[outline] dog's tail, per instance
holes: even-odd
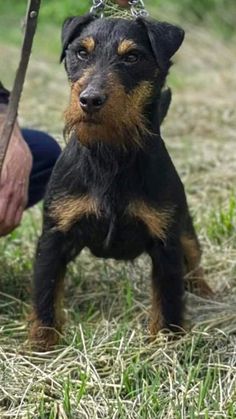
[[[161,92],[161,95],[159,109],[159,124],[161,125],[163,122],[168,112],[171,102],[172,97],[172,93],[170,88],[167,88]]]

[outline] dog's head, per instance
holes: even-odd
[[[85,145],[98,140],[113,143],[124,144],[130,142],[140,144],[141,135],[148,127],[148,114],[153,103],[157,99],[163,85],[171,63],[170,59],[178,49],[183,41],[184,33],[182,29],[172,25],[140,18],[132,21],[121,19],[97,19],[92,14],[81,17],[72,17],[65,21],[62,32],[62,41],[63,47],[61,60],[65,60],[65,65],[71,85],[71,97],[70,104],[66,112],[66,124],[69,131],[75,130],[80,141]]]

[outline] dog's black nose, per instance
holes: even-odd
[[[91,89],[87,89],[83,92],[82,92],[79,99],[81,108],[86,112],[91,113],[98,111],[102,108],[105,103],[107,98],[105,94],[100,93],[95,90]]]

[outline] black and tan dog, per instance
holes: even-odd
[[[184,272],[188,272],[188,285],[202,293],[210,293],[210,289],[204,281],[200,266],[200,248],[189,213],[183,186],[160,136],[160,123],[166,113],[168,92],[161,95],[170,64],[170,59],[180,46],[184,36],[183,30],[172,25],[139,18],[133,21],[118,19],[97,19],[91,15],[69,18],[65,23],[62,32],[63,49],[62,55],[71,85],[71,98],[66,114],[66,128],[68,143],[55,167],[45,199],[43,232],[38,247],[35,267],[34,288],[34,313],[30,332],[31,338],[43,347],[49,347],[55,343],[63,322],[61,303],[64,277],[67,265],[86,246],[96,257],[132,260],[143,253],[149,254],[152,262],[152,309],[150,323],[150,331],[152,336],[165,327],[175,331],[182,326],[184,282]]]

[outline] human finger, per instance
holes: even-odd
[[[122,7],[128,7],[129,3],[129,0],[116,0],[117,4]]]

